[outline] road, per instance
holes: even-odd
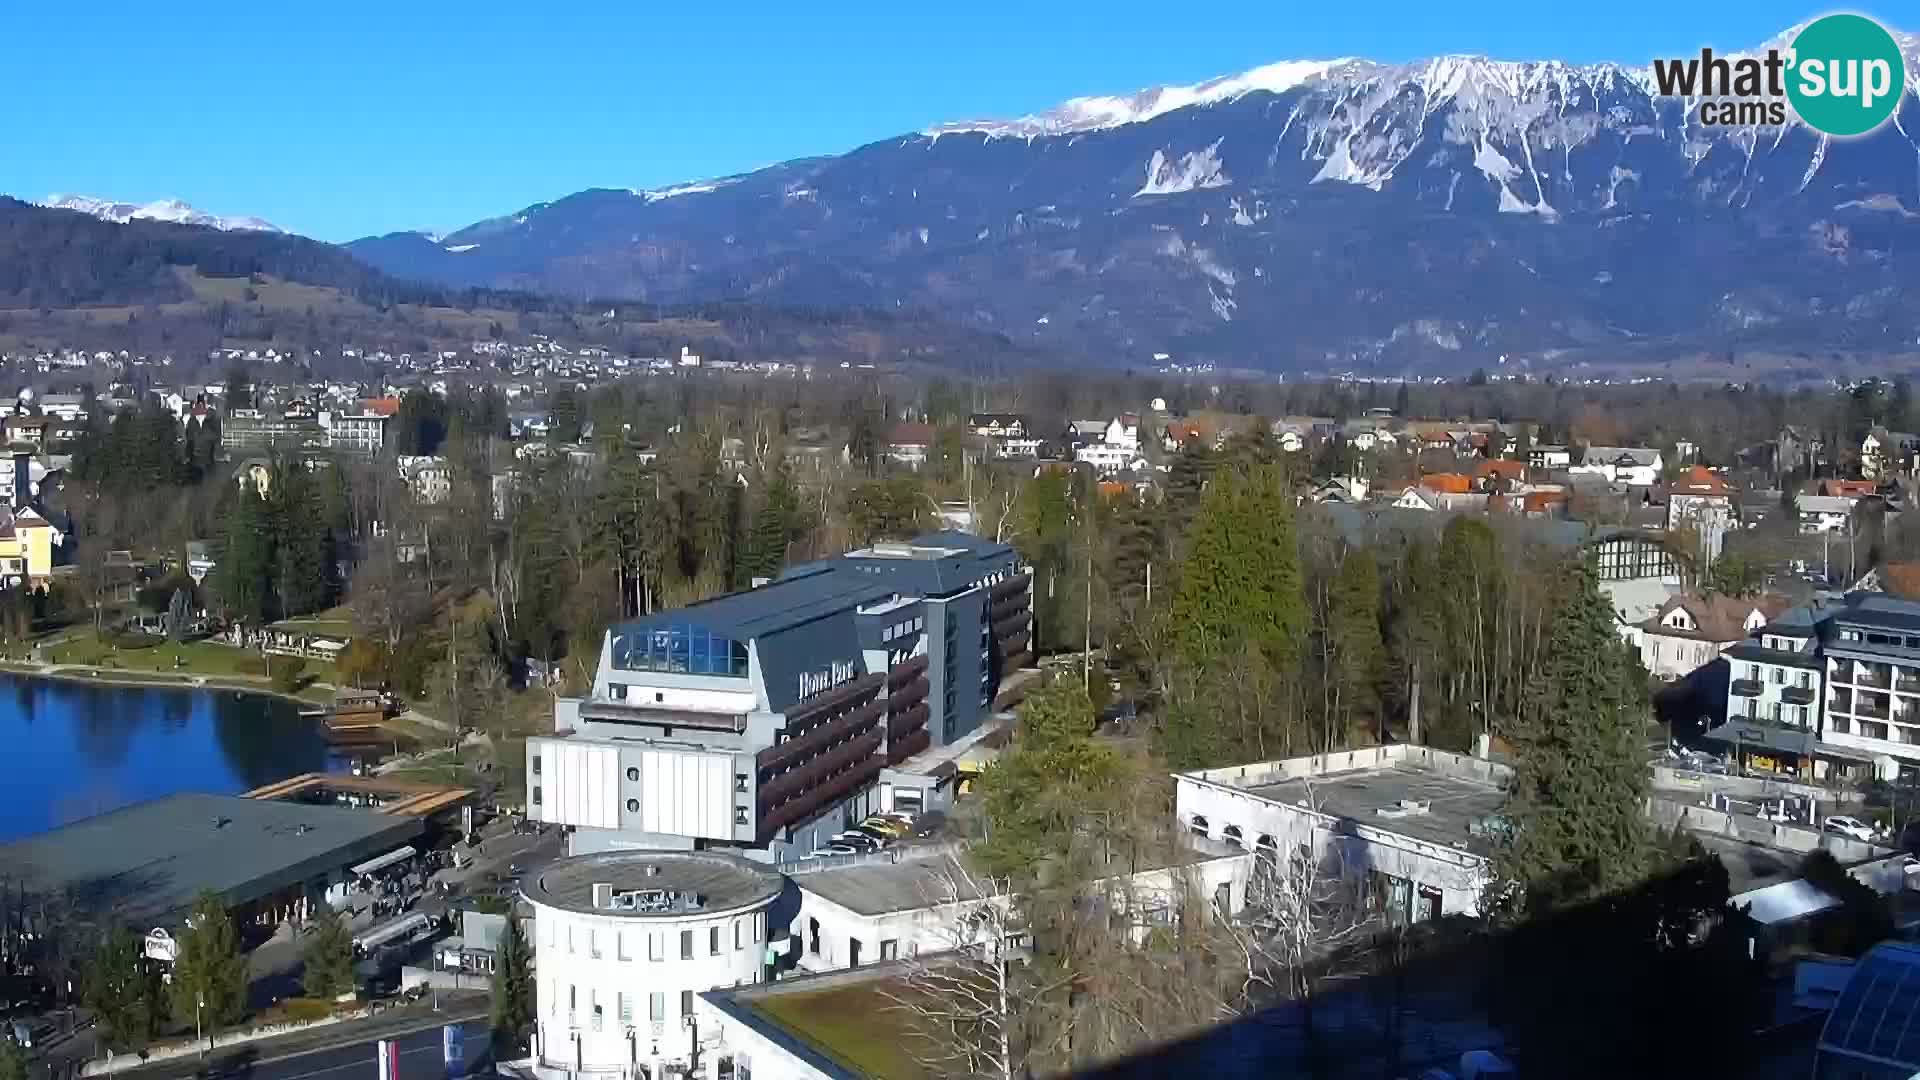
[[[400,1080],[437,1080],[444,1075],[442,1060],[442,1025],[451,1022],[465,1022],[465,1057],[468,1068],[489,1071],[485,998],[475,1002],[469,997],[457,1008],[449,1008],[441,1014],[412,1009],[370,1021],[347,1024],[223,1050],[204,1060],[188,1057],[113,1074],[126,1080],[190,1080],[201,1077],[223,1080],[376,1080],[376,1043],[388,1037],[398,1042]]]

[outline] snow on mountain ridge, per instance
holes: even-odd
[[[255,216],[230,217],[206,213],[176,198],[161,199],[142,205],[102,199],[94,196],[54,193],[36,204],[44,207],[84,213],[102,220],[123,224],[133,220],[146,220],[209,227],[224,231],[253,231],[285,233],[279,226]]]
[[[922,133],[933,136],[956,133],[979,132],[994,136],[1028,137],[1064,134],[1136,123],[1182,108],[1231,100],[1255,91],[1279,93],[1343,67],[1364,62],[1345,58],[1330,60],[1279,61],[1235,75],[1223,76],[1190,85],[1166,85],[1146,88],[1129,95],[1097,95],[1072,98],[1053,109],[1008,121],[982,120],[940,124]]]

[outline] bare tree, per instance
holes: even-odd
[[[893,1008],[905,1013],[915,1045],[914,1057],[933,1074],[952,1077],[1009,1080],[1027,1073],[1019,1032],[1029,1004],[1024,952],[1025,932],[1010,880],[972,873],[959,859],[947,859],[935,878],[933,902],[950,913],[943,948],[931,953],[916,952],[908,961],[903,990],[890,993]]]

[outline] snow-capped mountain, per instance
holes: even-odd
[[[1864,140],[1836,141],[1795,122],[1778,128],[1704,126],[1695,100],[1658,97],[1649,68],[1447,56],[1398,65],[1355,59],[1282,62],[1202,83],[1076,99],[1016,120],[951,122],[830,157],[789,162],[745,175],[645,191],[588,190],[471,226],[432,244],[388,237],[354,243],[361,256],[396,274],[670,302],[745,297],[780,303],[928,309],[1009,335],[1125,360],[1157,352],[1280,369],[1444,363],[1642,349],[1719,353],[1738,346],[1908,348],[1920,340],[1920,279],[1895,252],[1920,240],[1920,39],[1901,34],[1910,73],[1895,121]]]
[[[37,203],[43,207],[76,211],[109,221],[123,223],[133,220],[148,220],[208,227],[224,231],[242,230],[281,233],[285,230],[261,218],[250,216],[227,217],[201,211],[178,199],[164,199],[144,204],[120,202],[83,195],[56,193]]]

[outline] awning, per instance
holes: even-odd
[[[370,874],[394,865],[417,855],[417,851],[411,846],[403,846],[399,848],[350,868],[350,872],[357,876]]]

